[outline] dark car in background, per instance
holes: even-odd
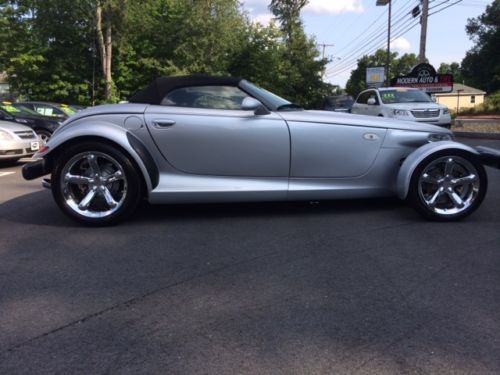
[[[56,117],[63,120],[77,113],[79,109],[77,109],[72,106],[65,104],[51,102],[33,101],[28,101],[24,102],[17,102],[16,105],[21,105],[29,109],[34,111],[43,116]]]
[[[39,137],[43,143],[46,143],[53,133],[62,122],[62,120],[54,117],[43,116],[32,110],[16,103],[4,102],[0,102],[0,120],[15,122],[25,125],[33,129]]]
[[[335,96],[330,96],[326,97],[323,106],[323,110],[339,112],[351,112],[351,109],[354,102],[354,97],[347,95],[337,95]]]

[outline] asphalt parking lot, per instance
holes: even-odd
[[[112,228],[85,228],[69,220],[57,209],[49,191],[40,188],[40,181],[23,182],[19,165],[0,168],[0,374],[125,374],[132,373],[193,374],[410,374],[500,374],[500,171],[488,168],[490,184],[485,202],[475,214],[462,222],[447,224],[424,222],[415,212],[397,200],[319,202],[168,206],[143,205],[133,219]],[[500,141],[465,140],[472,145],[482,144],[500,148]]]

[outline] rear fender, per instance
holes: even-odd
[[[36,153],[34,157],[42,157],[45,159],[50,159],[51,155],[55,155],[63,146],[69,142],[73,142],[79,139],[99,138],[117,145],[121,147],[133,160],[138,166],[146,184],[148,191],[151,191],[157,183],[155,176],[154,170],[157,169],[156,165],[151,166],[147,163],[151,163],[152,159],[146,148],[139,139],[125,129],[112,123],[103,121],[93,121],[90,123],[78,124],[78,120],[75,124],[80,126],[69,125],[58,130],[54,136],[50,138],[47,144],[48,150]]]
[[[467,145],[461,143],[450,141],[442,141],[438,142],[428,143],[418,148],[407,157],[402,164],[397,177],[397,194],[400,199],[406,199],[409,189],[411,178],[415,169],[423,160],[434,153],[444,150],[459,150],[469,152],[479,157],[478,151]]]

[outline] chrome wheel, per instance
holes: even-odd
[[[127,179],[123,168],[118,161],[109,155],[101,152],[90,151],[76,154],[64,165],[60,175],[60,187],[65,204],[76,213],[87,218],[102,218],[110,216],[120,209],[124,202],[127,195]]]
[[[468,210],[475,202],[479,196],[481,180],[477,169],[469,160],[457,155],[445,156],[436,159],[429,163],[422,171],[418,180],[418,194],[422,202],[428,209],[436,214],[443,216],[447,216],[456,215]]]

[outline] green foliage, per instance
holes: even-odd
[[[359,59],[357,67],[351,73],[351,75],[346,85],[346,91],[354,97],[367,88],[366,83],[366,69],[369,67],[383,67],[386,65],[387,57],[387,52],[383,49],[379,49],[372,55],[366,55]],[[418,57],[414,54],[405,54],[398,58],[398,52],[392,52],[390,56],[390,79],[400,75],[408,74],[414,66],[418,64]]]
[[[277,75],[274,88],[277,93],[294,102],[309,108],[319,108],[325,96],[331,93],[333,89],[331,85],[325,84],[322,80],[322,74],[325,69],[326,61],[319,58],[319,53],[316,47],[316,41],[306,36],[300,17],[300,11],[307,4],[308,0],[272,0],[269,8],[280,23],[283,41],[283,46],[278,52],[278,56],[281,61],[276,70]]]
[[[112,74],[113,80],[112,101],[123,100],[158,76],[196,73],[241,76],[307,107],[317,106],[332,88],[321,80],[325,62],[319,59],[315,41],[305,35],[299,13],[306,0],[273,1],[279,25],[264,26],[252,23],[242,9],[239,0],[101,0],[104,21],[112,19],[113,33]],[[97,46],[95,8],[98,0],[0,0],[0,25],[5,32],[0,34],[0,70],[7,71],[11,86],[20,94],[34,100],[51,100],[72,103],[91,104],[94,91],[97,103],[104,101],[105,83]],[[293,2],[296,6],[291,14],[282,4]]]
[[[453,76],[454,82],[458,83],[462,83],[464,80],[461,69],[460,64],[456,62],[452,62],[451,64],[443,63],[441,63],[437,71],[440,74],[452,74]]]
[[[462,71],[467,83],[473,86],[489,92],[500,90],[500,0],[494,0],[491,4],[487,6],[485,12],[477,18],[469,19],[466,28],[467,33],[475,44],[473,48],[468,51],[462,62]]]
[[[0,3],[0,22],[7,32],[0,37],[0,68],[7,72],[12,89],[21,95],[29,98],[70,102],[88,102],[90,98],[90,85],[86,83],[90,81],[92,75],[89,48],[92,44],[93,34],[88,15],[91,9],[89,1],[77,0],[70,2],[63,0],[23,0],[21,1],[4,1]]]

